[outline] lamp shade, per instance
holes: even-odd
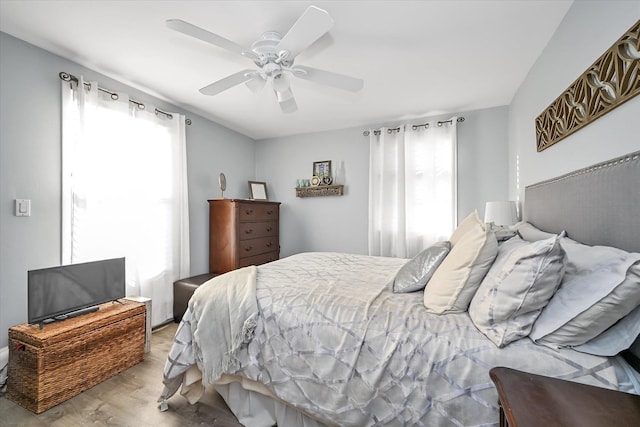
[[[517,221],[516,205],[514,201],[490,201],[486,203],[485,210],[485,223],[493,222],[495,225],[506,226],[514,225]]]

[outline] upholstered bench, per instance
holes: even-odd
[[[190,299],[197,287],[219,274],[215,273],[207,273],[200,275],[186,278],[175,281],[173,285],[173,306],[174,322],[180,322],[187,308]]]

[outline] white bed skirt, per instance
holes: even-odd
[[[325,427],[325,425],[287,405],[273,398],[266,396],[255,391],[244,389],[240,382],[232,382],[227,384],[217,384],[213,387],[223,398],[240,423],[247,427],[270,427],[274,425],[292,427]]]

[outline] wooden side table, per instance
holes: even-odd
[[[500,427],[521,427],[558,426],[579,427],[640,426],[640,396],[603,388],[532,374],[504,367],[497,367],[490,370],[490,376],[497,389],[500,402]]]

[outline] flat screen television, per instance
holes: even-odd
[[[33,324],[38,323],[42,324],[55,320],[61,320],[98,309],[98,305],[110,301],[115,301],[125,296],[125,257],[74,264],[28,271],[28,323]]]

